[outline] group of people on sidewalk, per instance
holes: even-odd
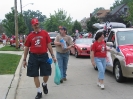
[[[73,42],[70,36],[67,35],[67,28],[62,26],[59,27],[60,34],[56,36],[54,43],[56,47],[56,58],[55,56],[51,45],[51,41],[49,36],[47,32],[45,30],[41,30],[39,27],[39,22],[37,18],[33,18],[31,21],[31,24],[34,30],[28,36],[25,42],[24,57],[23,62],[23,66],[26,67],[27,65],[27,76],[32,77],[34,78],[34,82],[37,89],[37,94],[35,98],[35,99],[39,99],[42,98],[42,92],[40,87],[42,84],[44,94],[48,94],[48,91],[47,82],[52,71],[51,68],[51,63],[50,65],[47,61],[49,58],[47,51],[49,50],[49,51],[54,62],[58,62],[59,67],[61,72],[61,77],[60,82],[62,83],[67,80],[66,76],[67,76],[66,72],[67,70],[67,66],[69,58],[69,51],[73,45]],[[106,65],[106,53],[111,49],[107,49],[104,40],[104,35],[101,31],[99,34],[98,32],[95,38],[96,41],[94,43],[92,47],[91,60],[93,66],[97,66],[99,72],[98,73],[98,82],[97,84],[102,88],[100,89],[104,89],[104,76]],[[63,44],[59,41],[62,39],[64,39],[66,43],[67,46],[64,50],[63,48]],[[39,76],[41,76],[43,77],[43,81],[41,85],[40,84]],[[27,62],[27,55],[29,54],[28,65]]]
[[[57,36],[54,42],[56,46],[56,59],[51,45],[51,40],[48,34],[45,30],[41,30],[39,27],[39,22],[37,18],[33,18],[31,21],[31,25],[32,25],[34,31],[31,32],[28,36],[25,43],[24,56],[23,62],[23,66],[26,67],[27,65],[27,76],[32,77],[34,78],[34,82],[37,89],[37,94],[35,98],[35,99],[39,99],[42,98],[42,92],[40,86],[39,76],[41,76],[43,77],[43,81],[42,85],[44,94],[48,94],[47,82],[52,71],[51,68],[51,63],[50,65],[47,61],[49,58],[47,51],[49,50],[49,51],[54,62],[57,62],[58,60],[58,64],[61,72],[61,77],[60,82],[62,83],[67,80],[66,77],[67,65],[69,58],[69,51],[73,44],[72,41],[71,37],[67,35],[67,30],[65,27],[61,26],[59,27],[60,35]],[[60,39],[64,39],[66,42],[67,47],[64,49],[63,50],[63,45],[60,41]],[[29,54],[28,65],[27,62],[27,55]]]

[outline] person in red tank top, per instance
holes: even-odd
[[[95,40],[96,40],[92,46],[91,59],[92,64],[93,66],[97,66],[98,70],[98,81],[97,85],[100,87],[102,88],[100,89],[104,89],[104,75],[106,67],[106,55],[107,51],[106,44],[104,41],[104,33],[100,32],[96,34]]]
[[[44,81],[42,84],[44,94],[48,94],[47,82],[49,77],[50,76],[52,71],[51,70],[51,64],[52,63],[48,62],[49,58],[47,51],[48,49],[54,62],[56,62],[56,61],[51,44],[51,42],[50,38],[48,34],[45,30],[41,30],[39,27],[39,23],[37,18],[33,18],[31,21],[32,26],[34,30],[35,31],[33,31],[27,36],[25,44],[24,53],[23,65],[24,67],[25,68],[27,64],[26,59],[29,51],[29,57],[27,69],[27,76],[32,77],[34,77],[34,81],[37,89],[37,94],[35,98],[35,99],[39,99],[42,98],[42,93],[40,87],[39,75],[40,76],[44,77],[43,78],[43,82]]]

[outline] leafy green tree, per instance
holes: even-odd
[[[130,2],[128,2],[129,12],[127,19],[128,20],[132,22],[133,24],[133,0],[130,0]]]
[[[29,11],[24,11],[23,14],[24,19],[26,24],[28,28],[28,32],[31,32],[33,30],[31,24],[31,19],[34,18],[38,18],[38,19],[40,23],[40,28],[44,29],[43,28],[43,23],[46,19],[46,16],[42,14],[43,13],[38,10],[37,11],[27,10]]]
[[[11,8],[11,12],[10,12],[5,15],[5,18],[2,22],[3,25],[5,30],[6,34],[11,35],[15,35],[15,20],[14,15],[15,11],[14,13],[14,8]],[[24,21],[23,16],[22,18],[21,14],[18,13],[18,30],[19,34],[26,34],[27,32],[27,28]]]
[[[92,17],[87,23],[87,30],[88,32],[92,32],[93,34],[98,30],[92,26],[94,25],[92,24],[99,23],[98,19],[94,17]]]
[[[71,33],[72,29],[72,18],[69,16],[67,16],[67,12],[61,9],[57,9],[59,10],[54,12],[56,13],[52,14],[54,15],[50,14],[50,18],[46,18],[48,19],[44,22],[44,26],[46,30],[51,32],[58,31],[58,28],[61,24],[61,26],[65,26],[68,30],[69,33]]]
[[[122,4],[127,4],[132,1],[133,1],[133,0],[116,0],[110,8],[110,10],[112,10],[116,7]]]
[[[2,22],[0,22],[0,33],[1,35],[4,31],[4,28]]]
[[[78,30],[80,33],[82,30],[82,28],[80,23],[76,20],[74,23],[74,24],[72,28],[72,32],[75,33],[75,30]]]
[[[122,4],[120,1],[121,0],[116,0],[110,8],[111,11],[116,7]]]

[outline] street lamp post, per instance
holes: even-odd
[[[33,5],[35,3],[29,3],[23,6],[22,5],[22,0],[20,0],[20,5],[21,13],[22,15],[22,8],[23,8],[28,5],[30,4]]]
[[[22,15],[22,0],[20,0],[20,5],[21,13]]]

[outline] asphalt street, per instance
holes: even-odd
[[[44,95],[43,93],[43,98],[41,99],[133,99],[133,80],[131,79],[130,79],[123,83],[118,83],[116,82],[112,73],[108,71],[106,71],[105,78],[105,90],[102,90],[96,85],[97,81],[97,77],[98,73],[93,68],[90,61],[90,58],[86,57],[75,58],[74,56],[70,56],[68,65],[67,78],[68,80],[62,84],[58,85],[54,84],[54,72],[55,68],[53,63],[52,68],[53,71],[48,83],[49,94],[48,95]],[[33,78],[30,78],[26,76],[26,69],[23,68],[22,71],[22,75],[21,80],[19,84],[19,86],[17,90],[17,94],[16,99],[34,99],[36,95],[36,89],[33,80]],[[42,83],[42,78],[40,78],[40,79]]]

